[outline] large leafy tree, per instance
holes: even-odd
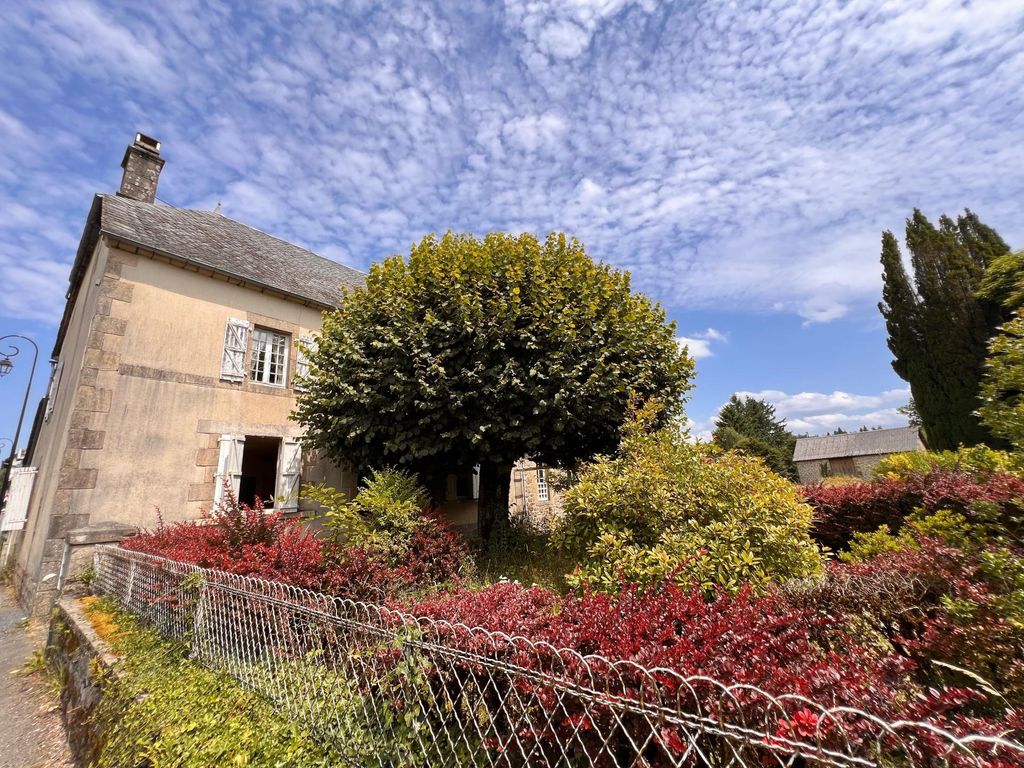
[[[978,392],[988,341],[997,326],[1007,318],[1002,304],[979,292],[987,269],[1010,249],[998,234],[969,210],[955,220],[943,215],[937,228],[917,209],[906,223],[906,242],[913,274],[913,281],[905,268],[897,239],[890,230],[882,233],[883,301],[878,305],[886,321],[889,347],[894,356],[893,369],[908,383],[931,448],[949,449],[993,440],[974,414],[979,404]]]
[[[979,412],[982,422],[990,428],[994,434],[1007,440],[1018,450],[1024,450],[1024,317],[1019,315],[1002,327],[1002,332],[992,339],[986,375],[982,383]]]
[[[564,467],[615,448],[631,397],[657,398],[668,405],[663,418],[678,417],[693,374],[693,362],[675,343],[675,328],[658,305],[631,290],[629,275],[592,261],[578,241],[553,233],[543,243],[529,235],[490,234],[482,239],[452,232],[440,238],[431,236],[414,246],[408,258],[393,256],[373,266],[364,286],[343,295],[340,310],[326,314],[317,349],[311,352],[310,375],[298,399],[297,416],[312,443],[335,458],[363,467],[398,466],[418,472],[437,491],[446,473],[480,467],[479,514],[481,534],[487,539],[495,522],[506,517],[512,463],[524,456]]]
[[[985,375],[981,385],[979,415],[983,423],[996,435],[1007,440],[1018,450],[1024,449],[1024,318],[1019,311],[1024,303],[1024,251],[1003,256],[995,260],[983,281],[980,293],[994,301],[998,301],[1007,311],[1016,312],[1012,319],[1000,327],[999,332],[990,342]]]
[[[775,407],[766,401],[750,397],[740,398],[732,394],[728,403],[722,407],[715,422],[714,441],[723,448],[739,450],[762,458],[768,466],[776,472],[790,479],[796,479],[796,470],[792,459],[796,437],[789,432],[784,421],[776,416]]]

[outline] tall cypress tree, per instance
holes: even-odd
[[[889,349],[894,353],[893,369],[909,385],[931,448],[949,449],[993,440],[975,415],[987,341],[1006,316],[1000,305],[978,293],[987,269],[995,260],[1009,252],[1009,247],[992,228],[985,225],[969,209],[955,221],[944,215],[936,228],[917,208],[906,224],[906,241],[913,273],[913,283],[905,269],[897,240],[889,230],[882,234],[883,300],[878,306],[887,323]]]

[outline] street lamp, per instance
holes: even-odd
[[[10,452],[7,470],[0,485],[0,509],[6,505],[6,496],[10,483],[10,479],[14,466],[14,460],[33,381],[35,368],[38,358],[38,347],[33,340],[21,335],[12,334],[0,337],[0,342],[4,342],[10,339],[21,339],[31,344],[34,351],[28,382]],[[0,378],[10,373],[14,366],[12,359],[23,351],[13,343],[8,342],[9,351],[2,353],[3,357],[0,361]]]

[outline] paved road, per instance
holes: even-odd
[[[68,768],[73,765],[68,752],[55,696],[48,689],[40,672],[20,677],[11,673],[22,669],[34,650],[41,648],[45,638],[45,625],[40,621],[24,622],[25,615],[14,599],[9,587],[0,584],[0,768]]]

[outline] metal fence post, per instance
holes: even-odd
[[[193,623],[190,657],[198,661],[202,661],[205,649],[206,617],[209,592],[206,579],[202,578],[200,583]]]

